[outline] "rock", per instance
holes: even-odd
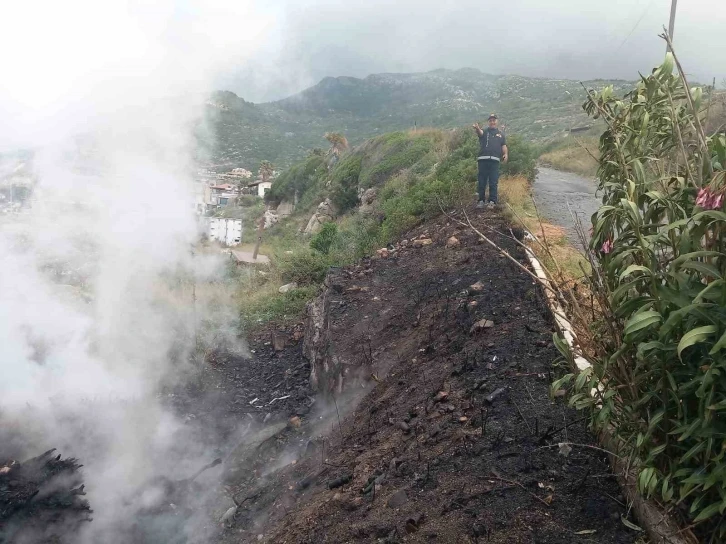
[[[412,516],[408,517],[405,525],[407,533],[412,533],[416,532],[419,528],[424,518],[424,513],[417,513]]]
[[[345,475],[328,482],[328,488],[332,490],[347,484],[351,481],[353,475]]]
[[[300,417],[296,416],[289,418],[288,424],[290,427],[296,429],[301,427],[302,422]]]
[[[370,213],[374,211],[374,207],[373,205],[377,196],[377,190],[374,188],[369,188],[364,191],[361,189],[359,189],[360,208],[360,213]]]
[[[286,347],[287,341],[287,334],[278,332],[274,332],[272,339],[273,349],[277,352],[282,351]]]
[[[305,234],[315,234],[321,230],[323,224],[332,221],[337,215],[337,211],[330,199],[327,199],[318,205],[317,209],[309,221],[304,231]]]
[[[399,490],[392,495],[389,499],[387,504],[391,508],[398,508],[402,506],[408,502],[408,498],[405,490]]]
[[[264,214],[264,229],[268,229],[279,221],[279,217],[274,212],[270,210],[266,210]]]
[[[409,426],[406,422],[402,421],[398,421],[397,424],[397,425],[404,433],[408,433],[410,432],[410,428]]]
[[[415,248],[419,248],[430,245],[433,243],[432,239],[428,238],[423,238],[425,239],[420,239],[414,240],[412,246]]]
[[[500,396],[506,391],[505,388],[499,388],[485,398],[485,401],[489,404],[491,404]]]
[[[231,522],[235,515],[237,510],[237,506],[232,506],[223,514],[220,520],[221,523],[225,524],[229,522]]]
[[[436,395],[434,399],[435,402],[440,402],[445,401],[448,397],[449,395],[450,394],[444,391],[439,391]]]
[[[456,248],[460,246],[460,242],[456,237],[452,236],[447,240],[446,247],[450,249]]]
[[[494,327],[493,321],[485,319],[476,322],[471,328],[468,334],[473,334],[476,332],[486,329]]]
[[[298,287],[297,283],[293,282],[292,283],[286,284],[282,286],[278,289],[279,293],[283,294],[288,292]]]
[[[477,281],[477,282],[469,287],[469,291],[472,293],[480,293],[484,291],[485,287],[480,281]]]
[[[376,251],[377,256],[381,257],[382,258],[388,258],[390,251],[386,248],[382,248]]]
[[[323,292],[312,302],[307,305],[304,329],[303,355],[310,363],[310,383],[312,390],[321,393],[325,396],[341,392],[343,383],[342,366],[338,358],[332,356],[331,339],[329,328],[331,292],[335,290],[330,286],[337,284],[333,275],[329,274],[324,283]]]
[[[281,219],[290,216],[293,212],[295,207],[293,203],[285,201],[282,201],[276,209],[277,216]]]

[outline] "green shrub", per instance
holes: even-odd
[[[328,222],[323,225],[320,232],[313,236],[310,242],[310,247],[326,255],[328,254],[331,246],[335,241],[338,235],[338,228],[335,222]]]
[[[327,273],[330,263],[328,257],[320,252],[302,249],[294,252],[292,255],[284,254],[277,257],[276,261],[282,280],[287,283],[295,282],[299,285],[314,285],[322,283]]]
[[[249,304],[242,306],[240,313],[240,324],[242,331],[247,331],[263,323],[274,321],[283,321],[289,319],[298,319],[308,302],[314,298],[318,291],[318,286],[308,286],[291,290],[284,294],[274,293],[267,297],[260,298]]]
[[[501,175],[521,175],[525,177],[530,181],[534,181],[536,173],[536,168],[537,150],[535,146],[525,141],[518,135],[507,136],[507,144],[509,152],[508,163],[502,164],[501,171]]]
[[[569,382],[574,385],[573,406],[591,409],[596,428],[613,428],[640,470],[638,484],[642,493],[658,496],[665,504],[685,506],[691,522],[712,533],[710,542],[723,542],[726,535],[726,314],[726,214],[723,209],[726,186],[726,136],[708,136],[700,129],[703,118],[700,89],[687,90],[679,73],[673,74],[673,57],[669,53],[664,64],[643,80],[624,98],[615,97],[611,88],[591,93],[584,109],[594,117],[606,120],[608,127],[600,138],[599,189],[603,195],[603,205],[593,217],[592,255],[593,275],[591,287],[603,312],[601,321],[594,325],[593,346],[583,350],[593,367],[576,378],[568,374],[553,387]]]
[[[355,154],[351,154],[346,157],[337,164],[333,170],[331,182],[331,200],[341,213],[355,207],[358,201],[358,182],[361,169],[362,156]]]
[[[283,200],[293,201],[296,195],[300,199],[308,191],[320,183],[324,179],[327,174],[327,170],[324,157],[316,154],[311,154],[308,158],[301,162],[294,165],[282,173],[273,181],[272,186],[265,197],[268,202],[279,202]]]
[[[413,136],[407,137],[406,133],[394,133],[395,141],[395,146],[388,142],[389,145],[384,147],[382,157],[371,165],[364,168],[360,175],[360,187],[365,188],[381,184],[393,175],[405,169],[413,166],[422,158],[432,150],[432,142],[429,135]]]

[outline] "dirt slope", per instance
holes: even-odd
[[[532,279],[471,233],[444,217],[416,229],[407,238],[432,238],[432,243],[415,249],[409,241],[386,258],[376,258],[347,269],[333,271],[328,283],[331,360],[343,367],[345,390],[337,399],[341,406],[359,391],[360,403],[338,424],[336,416],[323,438],[314,412],[289,426],[255,456],[254,477],[232,485],[240,507],[219,542],[332,543],[357,542],[630,543],[638,537],[619,520],[626,510],[602,452],[585,446],[596,445],[576,413],[547,396],[557,353],[551,342],[552,324],[541,293]],[[502,219],[486,213],[473,216],[478,227],[509,231]],[[496,235],[500,243],[519,259],[524,257],[513,241]],[[459,242],[446,247],[451,235]]]

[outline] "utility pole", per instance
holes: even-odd
[[[672,43],[673,42],[675,18],[677,5],[677,0],[672,0],[668,32],[669,37]],[[667,44],[666,54],[670,51],[670,48]]]

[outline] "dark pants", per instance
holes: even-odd
[[[478,192],[480,201],[485,201],[487,183],[489,187],[489,201],[496,204],[498,195],[497,192],[498,187],[499,171],[500,162],[492,159],[483,159],[478,161]]]

